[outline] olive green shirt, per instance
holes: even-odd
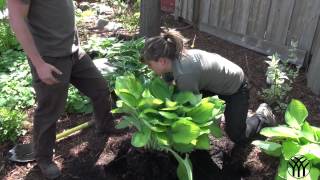
[[[237,65],[223,57],[217,54],[204,51],[200,50],[193,49],[191,50],[186,50],[186,54],[182,55],[180,59],[174,60],[172,64],[172,69],[175,82],[179,90],[186,91],[191,91],[195,93],[200,93],[200,90],[204,90],[212,92],[219,95],[230,95],[235,93],[240,87],[244,79],[244,73],[242,69]]]
[[[22,2],[30,4],[28,15],[26,21],[28,25],[35,42],[35,44],[41,56],[56,57],[60,57],[70,55],[78,49],[78,41],[77,32],[75,26],[74,6],[72,0],[21,0]]]

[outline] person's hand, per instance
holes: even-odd
[[[54,77],[53,73],[58,73],[56,74],[61,75],[62,73],[61,71],[52,65],[47,63],[42,63],[40,66],[36,67],[36,69],[39,79],[43,82],[48,85],[52,85],[58,83],[60,82]]]

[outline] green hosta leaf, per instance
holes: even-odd
[[[168,84],[158,77],[151,81],[151,82],[149,86],[149,90],[152,95],[156,98],[160,99],[164,101],[167,99],[171,99],[171,97],[173,93],[173,88],[168,85]]]
[[[144,90],[144,89],[140,81],[136,79],[134,75],[132,74],[125,76],[121,76],[116,78],[115,88],[118,92],[120,89],[124,89],[128,91],[128,93],[132,94],[137,99],[139,99],[141,97]]]
[[[173,146],[173,148],[177,151],[181,153],[188,153],[192,151],[194,147],[194,145],[190,143],[191,144],[184,144],[178,143],[174,143]]]
[[[309,174],[305,177],[304,176],[303,180],[318,180],[320,176],[320,170],[318,168],[314,167],[313,166],[310,170]]]
[[[170,142],[169,138],[165,132],[161,133],[156,133],[156,138],[159,144],[167,146],[171,145],[169,144]]]
[[[290,140],[283,142],[282,147],[283,147],[282,149],[283,155],[286,161],[287,160],[288,160],[294,156],[299,152],[300,148],[301,148],[299,144]]]
[[[311,142],[312,142],[316,143],[317,141],[317,137],[316,133],[315,133],[313,128],[310,126],[308,122],[304,122],[302,128],[302,135],[303,137],[301,138],[304,138]]]
[[[311,127],[313,130],[315,134],[316,140],[318,142],[320,142],[320,128],[312,126]]]
[[[177,107],[178,103],[174,101],[172,101],[168,99],[167,98],[165,102],[166,106],[166,107],[170,108]]]
[[[189,177],[188,176],[188,172],[191,171],[192,167],[191,162],[189,159],[185,159],[184,162],[185,163],[179,162],[177,169],[177,175],[180,180],[189,180],[193,178]],[[186,166],[186,164],[188,164],[188,168]],[[187,170],[189,169],[190,167],[190,170]]]
[[[194,123],[190,121],[185,118],[183,118],[173,123],[172,128],[172,137],[174,142],[178,143],[187,144],[191,143],[191,141],[195,139],[199,136],[200,132],[200,128]]]
[[[212,116],[216,118],[216,119],[220,117],[216,117],[224,113],[225,105],[224,101],[218,98],[218,96],[213,96],[209,98],[209,102],[210,102],[214,104],[214,108],[212,114],[214,115]]]
[[[293,99],[288,106],[288,107],[285,113],[285,120],[288,125],[293,128],[298,129],[300,130],[305,120],[308,115],[308,112],[304,104],[301,102],[297,100]]]
[[[123,90],[117,90],[116,88],[115,92],[120,98],[122,100],[128,105],[132,107],[137,107],[138,103],[138,101],[136,97],[131,94],[127,92],[126,92]]]
[[[299,131],[295,129],[284,126],[279,126],[275,127],[268,127],[264,128],[260,131],[260,135],[261,134],[267,137],[271,137],[286,138],[290,138],[297,139],[301,137],[300,131]]]
[[[254,143],[254,145],[259,147],[264,152],[269,155],[273,156],[278,157],[281,155],[281,144],[276,143],[272,142],[256,140],[252,142],[253,145]]]
[[[204,134],[200,136],[199,136],[197,140],[196,147],[197,149],[201,149],[208,150],[210,149],[210,140],[208,136],[208,134]]]
[[[188,102],[192,105],[196,105],[197,104],[201,101],[202,97],[202,95],[201,94],[197,95],[193,94],[194,93],[187,91],[183,91],[185,92],[180,92],[176,95],[174,99],[180,104],[184,104]]]
[[[306,144],[308,145],[303,145],[298,153],[299,154],[303,155],[315,164],[320,163],[320,145],[318,144]]]
[[[182,159],[176,152],[169,148],[166,148],[166,150],[171,152],[174,156],[178,162],[179,163],[178,165],[177,174],[179,179],[182,180],[193,180],[192,169],[192,165],[190,160],[189,159],[189,158],[187,153],[185,159]]]
[[[132,114],[136,113],[136,110],[133,108],[129,106],[121,100],[118,100],[116,103],[116,104],[118,108],[112,109],[111,112],[114,113],[132,113]]]
[[[132,137],[131,142],[132,145],[136,147],[141,147],[145,146],[148,142],[151,136],[151,131],[147,128],[143,128],[142,131],[135,132]]]
[[[287,162],[284,158],[280,158],[280,163],[278,167],[278,170],[276,179],[286,180],[287,178],[287,171],[288,173],[287,166]]]
[[[166,126],[170,126],[172,124],[168,123],[162,122],[161,121],[157,119],[153,119],[148,121],[151,122],[149,123],[156,125]]]
[[[192,111],[187,112],[187,116],[192,117],[193,121],[201,124],[204,123],[205,123],[212,119],[212,112],[214,105],[211,103],[205,100],[202,100],[200,104],[191,110]]]
[[[223,135],[221,128],[215,123],[214,123],[209,126],[210,130],[210,132],[213,136],[217,138],[221,138]]]
[[[141,99],[138,105],[139,108],[143,110],[143,109],[150,108],[156,108],[160,106],[160,105],[164,103],[163,102],[162,100],[150,97],[148,98]]]
[[[177,119],[178,118],[177,114],[163,111],[159,111],[159,114],[164,117],[168,119]]]
[[[115,126],[117,129],[122,129],[127,127],[131,125],[131,123],[134,123],[134,119],[133,117],[125,116],[124,116],[120,122]]]

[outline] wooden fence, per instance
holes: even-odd
[[[176,0],[175,15],[183,18],[188,22],[197,26],[202,31],[207,32],[216,36],[247,48],[269,55],[273,54],[277,52],[284,59],[288,58],[291,41],[298,41],[298,49],[296,50],[297,58],[290,61],[299,66],[308,64],[309,57],[313,57],[310,66],[310,70],[308,76],[309,87],[316,93],[320,93],[320,80],[318,84],[314,77],[320,77],[320,70],[314,70],[320,68],[320,43],[319,26],[318,29],[320,10],[320,0]]]

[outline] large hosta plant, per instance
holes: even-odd
[[[224,102],[216,97],[212,97],[204,98],[200,95],[196,95],[190,92],[174,92],[174,87],[166,84],[162,79],[158,78],[153,79],[147,84],[143,84],[132,75],[117,77],[115,85],[115,92],[120,100],[117,101],[117,108],[112,110],[113,113],[124,113],[125,115],[116,128],[125,128],[132,125],[137,131],[133,135],[131,141],[132,145],[136,147],[152,148],[152,149],[168,151],[172,153],[179,163],[177,173],[180,180],[192,180],[192,166],[187,154],[196,149],[201,149],[208,150],[210,147],[209,133],[219,138],[222,134],[217,119],[221,116],[224,110]],[[183,157],[180,156],[182,153]]]
[[[253,141],[253,144],[261,148],[266,154],[280,158],[280,164],[278,169],[278,173],[275,179],[295,179],[290,173],[292,170],[289,162],[292,157],[299,156],[303,156],[311,163],[308,170],[308,175],[303,179],[315,180],[319,178],[320,172],[320,128],[312,126],[306,121],[308,114],[308,112],[306,108],[303,103],[297,100],[293,99],[290,103],[285,113],[285,120],[286,124],[275,127],[267,127],[262,129],[260,133],[265,136],[268,137],[268,141],[261,141],[259,140]]]

